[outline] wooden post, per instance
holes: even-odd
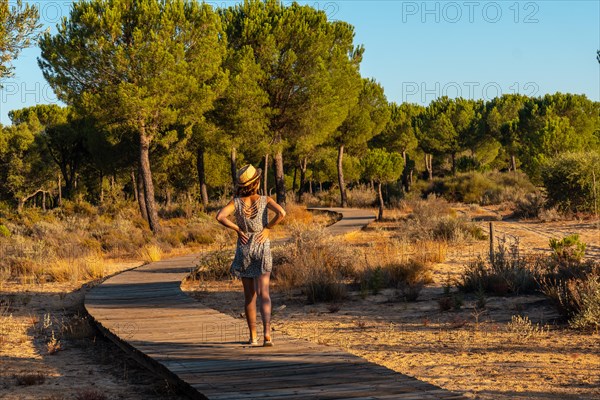
[[[593,185],[594,199],[594,212],[596,219],[598,216],[597,202],[597,198],[596,183],[595,170],[592,170]]]
[[[494,232],[493,223],[491,220],[489,223],[489,258],[491,263],[495,262],[494,261]]]

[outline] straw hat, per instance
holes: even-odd
[[[262,169],[260,168],[256,169],[250,164],[244,166],[238,170],[237,175],[236,183],[238,187],[244,187],[249,185],[259,179],[262,173]]]

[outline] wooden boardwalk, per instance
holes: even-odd
[[[265,398],[270,399],[455,399],[463,397],[411,377],[393,371],[333,347],[315,344],[275,332],[273,333],[274,347],[251,347],[245,344],[248,337],[245,321],[226,315],[204,306],[181,291],[180,283],[196,265],[198,255],[190,255],[152,263],[111,277],[88,293],[84,306],[105,334],[146,367],[180,387],[191,398],[228,400]],[[372,220],[363,210],[344,210],[344,214],[354,222]],[[356,223],[349,223],[343,230],[332,226],[331,233],[340,234],[359,227]]]

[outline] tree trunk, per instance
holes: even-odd
[[[297,177],[297,166],[295,166],[294,169],[293,180],[292,193],[295,194],[296,192],[297,187],[296,183]]]
[[[136,186],[136,181],[134,168],[132,166],[131,171],[132,187],[133,191],[134,201],[137,202],[138,202],[138,194]]]
[[[103,182],[104,176],[102,171],[100,171],[100,204],[103,204],[104,200],[104,191]]]
[[[115,174],[111,175],[110,184],[110,196],[112,201],[114,201],[116,199],[115,188]]]
[[[311,178],[309,181],[309,192],[312,196],[313,192],[313,182]]]
[[[148,221],[148,216],[145,198],[144,191],[144,186],[141,169],[138,165],[138,170],[137,183],[136,187],[138,203],[140,210],[140,212],[144,220]]]
[[[45,211],[46,211],[46,192],[44,191],[42,191],[42,210]]]
[[[455,175],[456,173],[456,155],[454,152],[451,154],[452,168],[452,174]]]
[[[267,196],[268,194],[268,170],[269,158],[269,154],[267,153],[264,158],[264,163],[263,182],[263,195]]]
[[[278,150],[275,154],[274,160],[275,172],[276,194],[276,199],[278,204],[284,207],[286,203],[286,197],[285,178],[283,164],[283,159],[282,150]]]
[[[511,154],[511,163],[513,172],[515,172],[517,171],[516,162],[516,158],[514,154]]]
[[[149,155],[149,145],[150,145],[145,128],[142,124],[140,131],[140,165],[144,186],[144,195],[150,228],[153,232],[157,232],[161,229],[158,216],[154,194],[154,188],[152,178]]]
[[[428,173],[428,180],[432,180],[433,179],[432,162],[432,155],[430,154],[425,154],[425,157],[426,169]]]
[[[31,198],[34,198],[34,202],[36,199],[38,194],[43,191],[42,189],[38,189],[37,191],[32,194],[26,196],[18,199],[18,205],[17,209],[19,213],[21,212],[26,202],[27,201]]]
[[[301,162],[300,167],[300,181],[298,195],[298,200],[301,201],[302,196],[304,192],[304,189],[306,185],[306,179],[307,163],[307,159],[308,158],[304,157]]]
[[[230,166],[233,185],[232,185],[235,189],[236,184],[237,172],[237,158],[236,160],[237,155],[235,146],[231,148],[230,159]]]
[[[205,162],[204,158],[205,154],[205,150],[203,146],[199,146],[197,150],[197,163],[196,163],[201,193],[201,197],[203,205],[205,212],[208,206],[208,198],[206,181],[205,170]]]
[[[342,208],[347,207],[347,197],[344,180],[343,169],[343,163],[344,145],[340,145],[338,151],[337,170],[338,168],[338,177],[340,193],[341,205]]]
[[[74,174],[69,174],[68,166],[64,164],[59,164],[59,169],[60,173],[65,185],[63,193],[64,197],[70,199],[74,189],[75,181],[74,183],[75,178]]]
[[[59,172],[58,177],[58,205],[61,206],[62,204],[62,189],[61,176]]]
[[[379,182],[377,184],[377,191],[378,193],[379,205],[378,220],[381,221],[383,217],[383,213],[384,203],[382,192],[382,184],[383,183]]]

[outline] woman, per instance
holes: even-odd
[[[270,323],[271,311],[271,301],[269,293],[269,284],[272,262],[269,237],[271,229],[284,218],[286,214],[283,208],[267,196],[259,196],[257,192],[260,185],[261,169],[256,169],[251,165],[246,165],[237,172],[236,191],[234,198],[218,212],[216,219],[223,225],[237,232],[238,237],[235,255],[231,268],[231,272],[242,279],[245,298],[245,312],[250,334],[249,345],[258,345],[256,325],[256,298],[260,297],[260,308],[263,325],[264,339],[263,346],[272,346]],[[272,220],[268,222],[268,208],[277,214]],[[235,215],[235,223],[227,219],[231,214]]]

